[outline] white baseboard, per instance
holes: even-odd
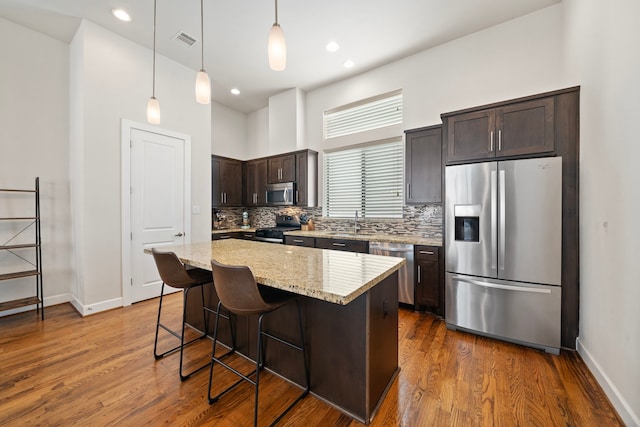
[[[640,427],[640,419],[639,414],[635,413],[633,409],[624,398],[609,377],[607,376],[588,350],[582,343],[579,337],[577,340],[577,350],[580,355],[600,385],[618,413],[627,426],[631,427],[633,426]]]
[[[75,298],[70,301],[73,306],[82,316],[86,316],[113,309],[118,308],[123,306],[123,300],[120,296],[119,298],[117,298],[93,304],[83,305]]]
[[[72,301],[71,300],[71,295],[69,294],[54,295],[56,296],[46,297],[44,300],[44,307],[56,305]],[[0,312],[0,317],[2,317],[20,313],[29,311],[36,310],[36,304],[17,308]]]

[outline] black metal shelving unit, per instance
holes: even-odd
[[[0,311],[8,310],[27,306],[36,305],[36,313],[40,314],[42,320],[44,320],[44,308],[42,266],[41,241],[40,204],[40,200],[39,177],[35,177],[35,189],[31,190],[12,189],[0,188],[0,195],[8,193],[32,193],[34,198],[35,206],[35,215],[23,217],[0,217],[0,221],[24,222],[24,226],[19,231],[15,233],[6,241],[0,244],[0,250],[9,252],[18,258],[28,263],[32,268],[23,270],[0,274],[0,281],[12,280],[29,277],[35,277],[36,283],[34,296],[7,301],[0,302]],[[11,244],[15,239],[34,226],[35,229],[33,242],[17,244]],[[35,250],[35,261],[28,260],[22,251]]]

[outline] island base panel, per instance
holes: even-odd
[[[300,298],[310,374],[311,393],[359,421],[369,424],[398,370],[398,276],[396,272],[347,305],[340,305],[308,297]],[[302,386],[305,373],[298,352],[276,342],[267,339],[267,368]],[[299,341],[295,305],[289,305],[267,316],[265,322],[266,329],[295,341]],[[255,361],[257,340],[257,318],[234,318],[236,331],[236,345],[239,352]],[[203,326],[199,295],[191,294],[188,303],[188,323],[201,330]],[[231,344],[228,325],[225,320],[221,325],[219,333],[220,341],[227,345]],[[214,287],[206,288],[206,298],[211,307],[215,308],[218,300]],[[210,316],[209,333],[213,334],[214,316]]]

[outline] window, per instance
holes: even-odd
[[[329,152],[324,155],[325,163],[325,217],[353,217],[356,210],[361,217],[376,218],[402,218],[403,198],[403,149],[402,138],[397,138],[392,141],[338,151]]]
[[[402,114],[403,100],[401,91],[396,91],[388,93],[330,110],[324,112],[324,138],[328,139],[380,128],[393,125],[401,124],[403,119]]]

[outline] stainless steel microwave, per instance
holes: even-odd
[[[267,185],[266,196],[266,204],[269,206],[283,206],[294,205],[295,183],[293,182],[284,182],[286,183],[269,184]]]

